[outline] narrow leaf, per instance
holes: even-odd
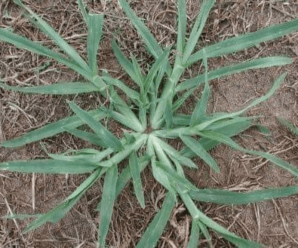
[[[206,55],[205,52],[203,58],[203,62],[205,69],[204,75],[205,77],[205,84],[203,92],[201,98],[196,105],[195,109],[191,117],[190,122],[190,126],[194,126],[200,123],[205,117],[206,112],[210,93],[210,87],[208,81],[208,68]]]
[[[69,102],[70,107],[82,121],[83,121],[92,129],[107,146],[115,150],[116,151],[118,151],[122,149],[122,145],[121,143],[116,136],[115,136],[109,131],[99,122],[87,112],[83,110],[73,102]]]
[[[269,41],[267,40],[272,40],[298,30],[298,19],[277,25],[276,25],[259,30],[255,32],[245,34],[225,40],[209,46],[205,47],[208,58],[216,57],[222,55],[239,51],[257,45],[262,42]],[[190,56],[190,57],[187,63],[189,65],[201,59],[203,55],[201,50]]]
[[[204,0],[201,6],[200,11],[196,19],[196,21],[191,31],[191,33],[185,48],[185,50],[183,54],[183,64],[185,64],[193,51],[199,39],[204,27],[210,11],[214,4],[215,4],[216,0]]]
[[[68,44],[51,26],[36,14],[28,7],[23,4],[21,0],[15,0],[16,3],[28,11],[34,20],[32,18],[32,20],[37,27],[38,27],[48,36],[71,58],[79,65],[85,70],[90,72],[90,69],[86,63],[73,47]]]
[[[77,0],[77,3],[80,11],[86,24],[88,24],[88,16],[83,0]]]
[[[143,22],[141,21],[130,7],[126,0],[119,0],[119,2],[123,10],[139,33],[143,39],[151,54],[156,58],[157,58],[162,54],[163,50]]]
[[[197,248],[199,246],[200,232],[201,232],[199,227],[198,224],[198,220],[193,220],[192,223],[191,232],[189,240],[187,247],[188,248]]]
[[[85,173],[90,172],[99,167],[93,163],[84,161],[67,161],[51,159],[42,159],[44,160],[21,161],[15,161],[0,163],[0,169],[3,170],[26,173],[36,173],[57,174],[81,174]]]
[[[130,156],[129,163],[130,170],[134,188],[136,196],[142,208],[145,208],[145,203],[143,190],[141,178],[140,173],[140,165],[139,160],[135,152],[132,152]]]
[[[89,66],[92,71],[93,76],[95,76],[98,74],[97,55],[98,49],[102,34],[103,18],[103,14],[88,14],[88,29],[87,48],[87,52],[88,56]]]
[[[282,118],[279,117],[277,118],[280,123],[291,131],[294,135],[298,137],[298,128],[296,127],[290,122]]]
[[[66,131],[74,136],[75,136],[81,139],[90,143],[101,147],[105,147],[105,144],[93,133],[91,133],[74,128],[72,129],[64,128],[65,130]]]
[[[115,86],[123,91],[129,98],[134,99],[139,101],[139,93],[137,91],[133,90],[129,87],[127,86],[121,81],[120,80],[109,77],[107,77],[103,76],[102,78],[108,85],[112,85]]]
[[[117,165],[113,165],[106,173],[103,189],[101,202],[99,212],[100,210],[100,219],[99,230],[98,235],[99,247],[105,247],[106,238],[109,228],[112,216],[114,203],[116,194],[116,185],[118,177],[118,169]]]
[[[175,198],[169,193],[167,193],[161,209],[155,216],[151,223],[150,224],[147,228],[145,232],[142,236],[142,238],[137,245],[137,248],[154,248],[163,232],[170,217],[172,211],[175,205]]]
[[[112,47],[114,54],[116,57],[119,63],[125,71],[131,78],[134,82],[140,86],[141,86],[140,82],[139,81],[138,75],[135,73],[135,69],[133,64],[126,58],[117,44],[116,40],[113,40]]]
[[[217,164],[210,154],[206,151],[200,143],[194,139],[188,136],[185,136],[181,135],[180,137],[184,144],[189,148],[199,157],[211,167],[215,172],[219,172],[220,170]]]
[[[4,84],[0,82],[0,87],[4,89],[9,90],[26,93],[41,94],[62,95],[80,94],[83,93],[95,92],[99,90],[97,87],[90,83],[86,82],[60,82],[56,84],[48,85],[37,86],[25,87],[21,87],[9,86]]]
[[[295,176],[298,177],[298,169],[292,165],[281,159],[270,154],[263,152],[246,149],[240,146],[230,138],[224,135],[211,131],[204,131],[200,133],[201,136],[218,141],[219,142],[226,144],[235,149],[243,152],[246,153],[258,156],[260,156],[268,160],[274,164],[288,171]]]
[[[55,223],[57,222],[64,217],[67,212],[72,208],[83,195],[94,183],[102,174],[101,175],[101,170],[97,170],[86,179],[71,195],[60,204],[56,207],[47,213],[43,214],[38,218],[34,221],[29,224],[24,231],[24,233],[26,233],[31,230],[34,230],[46,223],[49,222]]]
[[[25,49],[31,52],[48,57],[52,58],[57,61],[76,71],[87,79],[90,80],[92,79],[90,71],[90,69],[86,70],[76,63],[70,60],[63,55],[41,45],[40,43],[34,42],[30,40],[19,35],[15,34],[10,31],[0,28],[0,40],[11,44],[21,49]]]
[[[215,70],[209,71],[208,75],[208,79],[211,80],[220,78],[225,76],[234,74],[253,69],[265,68],[277,66],[281,66],[289,64],[290,64],[294,61],[290,58],[277,56],[275,57],[270,57],[255,59],[248,61],[243,62],[232,65],[231,66],[221,67]],[[205,76],[206,75],[202,74],[195,77],[193,78],[185,81],[177,85],[175,89],[176,93],[177,92],[190,89],[195,87],[196,88],[200,86],[204,81],[205,80]]]
[[[48,124],[40,128],[27,133],[21,137],[17,138],[7,141],[2,142],[0,146],[10,148],[17,147],[50,137],[63,132],[67,129],[72,129],[82,125],[84,123],[80,118],[76,116],[71,116],[73,117],[68,117],[60,120],[54,123]],[[105,113],[98,109],[97,110],[93,110],[88,112],[92,117],[98,121],[103,118],[105,117]]]
[[[195,130],[203,130],[207,128],[210,125],[215,122],[223,119],[230,118],[240,115],[249,109],[266,100],[275,93],[275,92],[280,86],[283,83],[286,76],[286,73],[284,73],[274,81],[273,85],[269,91],[264,95],[254,100],[246,107],[241,110],[230,114],[222,115],[216,118],[214,118],[211,120],[206,121],[194,127]]]
[[[186,27],[187,21],[187,17],[186,4],[185,0],[178,0],[178,26],[177,45],[177,52],[178,50],[177,56],[181,56],[181,53],[182,55],[184,51],[185,39]]]
[[[255,190],[250,192],[244,192],[240,193],[226,190],[214,189],[200,189],[194,190],[192,189],[188,192],[192,199],[201,202],[210,202],[220,204],[229,204],[238,205],[247,204],[264,201],[294,195],[298,193],[298,186],[287,186],[289,187],[272,188],[259,190]]]

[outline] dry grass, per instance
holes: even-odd
[[[298,141],[275,121],[276,116],[284,117],[297,126],[298,122],[297,110],[297,72],[298,34],[296,33],[281,39],[252,48],[244,52],[211,60],[210,67],[215,67],[254,57],[285,54],[295,59],[293,64],[279,69],[253,71],[212,81],[213,99],[210,103],[210,111],[230,111],[241,108],[247,101],[264,93],[270,86],[273,78],[285,69],[288,73],[286,83],[270,100],[250,111],[249,115],[263,114],[260,121],[272,131],[272,137],[268,139],[260,134],[257,129],[251,129],[237,139],[242,145],[268,151],[298,166]],[[212,204],[202,204],[201,208],[218,222],[240,236],[263,243],[268,247],[298,247],[298,196],[288,198],[244,206],[219,206]],[[21,232],[28,221],[16,221],[0,219],[0,247],[95,247],[99,214],[93,210],[99,200],[102,186],[99,181],[61,222],[44,226],[33,233],[22,235]],[[218,187],[233,190],[247,191],[267,187],[298,184],[289,174],[272,166],[262,159],[246,156],[222,145],[212,151],[222,170],[221,174],[215,174],[202,165],[202,161],[196,161],[203,168],[195,172],[189,172],[188,177],[199,187]],[[205,28],[201,42],[208,44],[245,32],[250,32],[269,25],[286,21],[298,16],[298,3],[293,0],[287,2],[263,0],[227,1],[219,0]],[[13,173],[0,172],[0,216],[13,212],[22,213],[34,213],[45,212],[67,196],[82,180],[85,176],[60,176],[24,175]],[[64,117],[69,113],[65,103],[65,97],[26,95],[5,91],[0,89],[0,141],[7,140],[21,135],[27,131]],[[132,192],[132,185],[128,186],[117,201],[107,242],[112,247],[134,247],[146,227],[163,202],[164,190],[152,179],[150,170],[145,170],[142,175],[144,182],[146,209],[141,209]],[[0,78],[14,85],[36,85],[53,83],[62,80],[75,80],[78,76],[52,61],[0,42]],[[137,34],[122,13],[116,0],[89,1],[89,8],[96,12],[104,12],[106,16],[104,28],[105,36],[99,52],[99,59],[101,68],[108,68],[113,76],[125,79],[111,51],[110,44],[114,31],[121,31],[118,36],[122,47],[126,54],[132,53],[146,65],[151,60]],[[86,58],[86,31],[74,0],[58,1],[35,1],[28,0],[23,1],[45,19]],[[165,45],[174,44],[176,35],[174,26],[176,13],[175,0],[155,1],[131,1],[132,6],[139,16],[145,20],[158,41]],[[190,218],[183,205],[177,205],[171,219],[159,243],[159,247],[186,247],[186,240],[189,234]],[[18,32],[34,40],[42,40],[43,43],[54,47],[48,39],[30,25],[11,1],[1,1],[0,6],[0,27],[12,27]],[[35,143],[19,149],[0,149],[0,161],[46,157],[39,144]],[[86,144],[70,136],[61,135],[45,141],[52,152],[84,147]],[[81,105],[93,107],[101,103],[98,95],[88,95],[77,97]],[[199,0],[188,0],[188,18],[190,24],[199,8]],[[213,234],[215,238],[214,247],[231,247],[227,242]],[[187,73],[193,74],[200,69],[195,67]],[[201,247],[208,246],[203,240]]]

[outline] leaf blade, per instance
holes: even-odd
[[[203,146],[194,139],[188,136],[179,135],[184,144],[188,147],[199,157],[204,160],[204,162],[212,168],[215,172],[219,172],[220,170],[217,164],[213,158],[211,156],[203,147]]]
[[[121,143],[116,136],[115,136],[109,131],[99,122],[91,115],[87,112],[83,110],[73,102],[69,102],[70,107],[80,119],[86,123],[99,137],[107,146],[115,150],[116,151],[120,151],[123,147]]]
[[[140,173],[140,165],[139,160],[135,152],[132,152],[130,156],[129,163],[130,170],[134,188],[137,199],[144,210],[145,207],[145,202],[142,184]]]

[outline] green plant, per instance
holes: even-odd
[[[138,243],[138,247],[154,247],[162,233],[179,196],[192,216],[191,234],[188,247],[197,247],[202,234],[212,246],[208,229],[212,229],[232,243],[242,247],[260,247],[257,243],[238,237],[205,215],[196,205],[195,201],[210,202],[221,204],[244,204],[292,195],[298,193],[298,187],[294,186],[272,189],[265,189],[247,193],[239,193],[216,189],[198,189],[184,176],[183,165],[197,170],[197,165],[192,161],[192,157],[200,157],[213,171],[220,172],[219,167],[208,151],[220,143],[225,144],[243,152],[265,158],[276,165],[298,176],[298,169],[285,161],[267,153],[243,148],[230,138],[253,126],[254,117],[241,117],[245,111],[269,98],[285,79],[285,73],[276,79],[267,94],[253,101],[245,108],[233,113],[218,113],[210,115],[206,111],[210,93],[209,80],[252,69],[286,65],[293,61],[288,57],[269,57],[256,59],[209,71],[208,66],[208,59],[239,51],[266,41],[285,35],[298,29],[298,20],[295,20],[236,37],[196,50],[198,41],[215,0],[205,0],[188,37],[186,37],[186,0],[177,0],[178,16],[178,29],[177,42],[174,48],[162,48],[155,39],[144,24],[134,13],[125,0],[119,0],[120,5],[142,38],[148,50],[155,60],[145,75],[135,57],[126,58],[115,40],[112,46],[115,56],[125,71],[138,86],[138,91],[131,89],[123,82],[113,78],[103,70],[99,75],[96,57],[102,33],[103,15],[88,14],[81,0],[77,1],[88,28],[87,52],[88,63],[44,21],[19,0],[14,1],[28,12],[30,20],[59,46],[61,52],[51,50],[38,43],[33,42],[8,30],[0,29],[0,39],[21,48],[53,59],[65,65],[79,74],[85,79],[81,82],[62,82],[54,85],[25,87],[15,87],[0,83],[1,88],[27,93],[68,95],[90,92],[98,92],[110,102],[109,108],[102,106],[95,110],[86,112],[73,102],[67,102],[75,115],[30,132],[21,137],[1,143],[3,147],[17,147],[65,132],[98,146],[98,149],[85,149],[59,154],[47,154],[51,159],[27,161],[13,161],[0,164],[0,169],[26,173],[66,173],[71,174],[90,173],[87,179],[69,196],[59,205],[47,213],[36,216],[36,220],[27,226],[24,232],[36,229],[47,222],[57,222],[73,207],[82,196],[96,181],[105,176],[101,201],[97,209],[101,215],[98,234],[98,245],[103,248],[111,219],[111,209],[116,198],[131,179],[140,205],[144,208],[145,203],[140,174],[145,167],[150,165],[154,178],[167,189],[167,193],[162,208],[156,215]],[[191,115],[180,114],[176,111],[182,106],[187,98],[203,84],[201,96]],[[119,139],[102,124],[105,118],[113,119],[130,130],[123,133],[123,138]],[[181,82],[184,71],[195,63],[203,63],[204,73]],[[178,139],[186,146],[178,151],[167,143],[168,139]],[[118,176],[118,163],[127,160],[129,165]],[[117,94],[120,89],[133,102],[129,105]],[[77,128],[85,123],[92,129],[93,134]],[[169,56],[174,49],[175,63],[169,63]]]

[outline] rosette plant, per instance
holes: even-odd
[[[202,47],[199,39],[215,0],[204,0],[191,30],[187,30],[186,0],[177,0],[177,41],[174,47],[161,47],[145,25],[136,15],[125,0],[119,0],[119,4],[137,31],[154,60],[153,64],[146,68],[142,68],[134,56],[127,58],[115,40],[111,43],[113,51],[119,63],[136,85],[137,90],[131,88],[123,81],[113,78],[102,68],[98,68],[97,53],[102,35],[103,14],[88,14],[82,0],[78,0],[79,8],[88,28],[87,47],[87,62],[47,23],[19,0],[14,0],[18,5],[25,9],[31,22],[58,45],[59,51],[52,50],[6,29],[0,28],[0,39],[17,47],[56,60],[82,76],[83,80],[79,82],[63,82],[49,85],[26,87],[16,87],[1,83],[3,89],[26,93],[66,95],[94,92],[103,95],[109,104],[90,111],[85,111],[72,101],[67,101],[74,115],[29,132],[22,136],[2,143],[1,146],[8,148],[17,147],[65,132],[96,145],[99,149],[72,150],[62,154],[48,154],[49,159],[26,161],[10,161],[0,164],[0,169],[24,173],[90,174],[79,187],[60,204],[48,212],[38,216],[23,232],[34,230],[47,222],[58,222],[80,199],[84,194],[97,180],[104,177],[104,184],[100,202],[97,209],[100,213],[100,222],[98,232],[98,247],[105,247],[113,207],[117,197],[128,182],[132,182],[136,197],[141,207],[146,208],[140,173],[144,168],[149,166],[155,178],[167,191],[162,207],[153,219],[139,241],[137,247],[155,247],[168,221],[176,203],[182,200],[192,219],[192,224],[188,247],[198,247],[200,238],[204,236],[212,247],[212,242],[209,230],[214,231],[232,243],[240,247],[258,247],[262,245],[239,237],[210,218],[201,211],[196,202],[210,202],[220,204],[245,204],[297,194],[298,186],[292,186],[273,189],[265,189],[244,193],[231,192],[227,190],[215,189],[200,189],[187,179],[184,173],[185,166],[195,170],[200,169],[192,159],[199,156],[214,172],[220,172],[220,167],[208,151],[219,144],[225,144],[239,151],[262,157],[298,177],[298,169],[284,160],[264,152],[246,149],[237,144],[232,138],[252,126],[255,118],[242,116],[247,110],[271,97],[285,79],[285,74],[280,75],[266,94],[250,103],[247,107],[232,113],[218,113],[210,114],[206,111],[210,92],[209,81],[246,70],[286,65],[292,63],[292,59],[285,57],[268,57],[255,59],[212,70],[208,69],[208,59],[217,57],[246,49],[257,44],[283,36],[298,29],[298,19],[224,40],[214,44]],[[179,114],[179,109],[195,91],[202,88],[201,94],[190,114]],[[183,73],[195,63],[202,64],[204,72],[186,80]],[[120,139],[108,129],[106,120],[112,119],[123,127],[123,134]],[[180,149],[168,144],[171,139],[177,139],[185,146]],[[128,166],[118,173],[118,164],[125,161]],[[93,132],[84,130],[78,127],[87,124]],[[126,95],[125,100],[118,95],[120,91]],[[169,55],[174,56],[174,64],[169,61]]]

